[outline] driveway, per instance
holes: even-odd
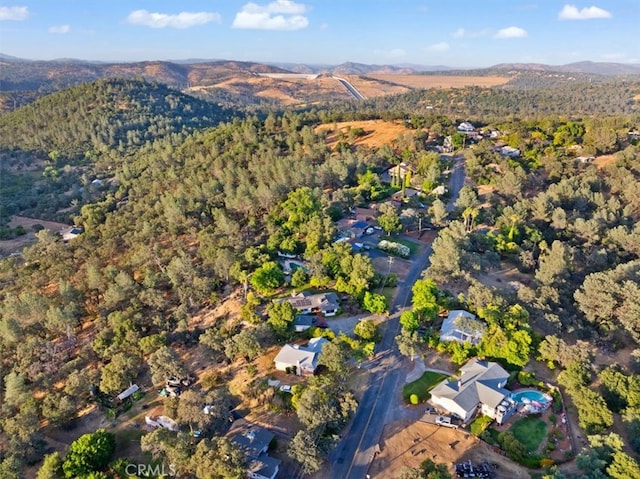
[[[375,319],[378,316],[373,316],[369,313],[365,313],[357,315],[344,317],[330,318],[326,318],[327,327],[337,334],[341,332],[348,335],[353,335],[354,328],[357,323],[361,320],[367,318]]]

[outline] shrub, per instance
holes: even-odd
[[[521,385],[525,386],[544,387],[544,383],[536,378],[534,374],[524,371],[519,371],[517,377],[518,381]]]
[[[409,257],[411,252],[410,248],[406,246],[399,243],[387,241],[388,240],[381,240],[378,244],[378,248],[383,251],[405,258]]]
[[[410,402],[412,405],[416,405],[419,404],[419,398],[417,394],[411,394],[410,397]]]
[[[487,416],[481,415],[474,420],[470,425],[470,429],[471,433],[477,436],[482,437],[482,435],[486,429],[491,423],[494,420]]]
[[[136,391],[131,397],[133,401],[137,401],[143,398],[145,394],[143,391]]]

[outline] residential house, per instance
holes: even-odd
[[[355,219],[358,221],[363,221],[368,222],[375,218],[377,212],[371,208],[367,208],[357,207],[354,209]]]
[[[296,311],[302,314],[306,314],[321,313],[325,316],[334,316],[337,312],[339,308],[339,300],[337,294],[332,292],[312,295],[307,292],[302,292],[293,295],[287,298],[283,298],[275,300],[274,301],[281,303],[285,301],[290,303]]]
[[[294,321],[294,328],[295,332],[303,332],[315,325],[316,325],[318,319],[316,315],[297,315]]]
[[[412,176],[416,173],[415,169],[410,165],[404,162],[399,163],[401,164],[391,166],[386,170],[382,173],[381,179],[383,182],[392,183],[395,177],[397,183],[404,182],[408,173]],[[398,182],[398,175],[400,180]]]
[[[579,162],[585,164],[593,162],[595,159],[595,157],[591,156],[578,156],[575,160]]]
[[[468,133],[469,132],[473,132],[475,131],[475,127],[469,122],[463,122],[458,125],[457,130],[460,132]]]
[[[276,369],[283,371],[294,370],[297,375],[310,375],[314,374],[318,364],[319,357],[323,347],[329,341],[321,337],[319,338],[312,338],[306,346],[293,345],[289,344],[285,344],[274,359]]]
[[[483,414],[496,420],[500,425],[517,411],[517,403],[511,396],[511,392],[505,389],[509,375],[498,363],[479,360],[472,360],[461,368],[461,374],[459,379],[449,379],[445,380],[432,389],[430,402],[435,405],[462,419],[465,424],[479,411]]]
[[[393,201],[403,202],[407,199],[420,194],[421,192],[422,191],[412,188],[409,187],[404,189],[404,193],[402,190],[400,191],[395,192],[392,196]]]
[[[179,430],[178,424],[172,419],[166,416],[145,416],[145,420],[146,424],[154,428],[158,428],[161,427],[171,431],[176,432]]]
[[[479,344],[486,329],[486,327],[484,323],[476,319],[475,315],[463,310],[452,310],[444,320],[440,332],[440,342],[446,342],[455,341],[461,343],[469,342],[473,345]]]
[[[281,461],[268,455],[268,450],[270,442],[274,439],[275,435],[263,428],[252,426],[241,434],[236,434],[231,440],[240,447],[247,457],[249,466],[247,476],[252,479],[274,479],[278,474]]]
[[[123,401],[128,398],[132,395],[139,390],[139,386],[135,384],[134,384],[116,396],[119,401]]]
[[[281,461],[266,454],[262,454],[259,458],[253,458],[249,459],[248,470],[247,476],[251,479],[275,479],[279,471],[279,468]]]
[[[521,155],[521,151],[519,149],[512,147],[508,145],[504,145],[504,146],[497,148],[496,150],[500,155],[511,158],[516,158],[520,156]]]
[[[84,232],[84,228],[80,226],[73,226],[62,230],[60,233],[64,242],[67,242],[73,239],[74,239]]]

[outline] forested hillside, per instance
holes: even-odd
[[[95,178],[108,179],[114,177],[114,167],[122,162],[125,157],[149,143],[170,135],[182,134],[213,125],[230,118],[231,112],[216,105],[188,96],[159,84],[153,84],[138,80],[107,79],[81,85],[48,95],[13,112],[0,115],[0,193],[3,207],[0,211],[0,227],[7,223],[9,215],[19,213],[41,218],[69,222],[83,204],[101,197],[97,190],[108,189],[106,184],[91,191],[90,184]]]
[[[354,183],[358,173],[377,164],[374,155],[331,154],[320,137],[293,115],[278,118],[238,120],[187,136],[171,135],[147,145],[114,167],[118,188],[102,201],[84,206],[78,220],[86,229],[85,234],[67,245],[46,229],[38,234],[38,243],[24,252],[24,260],[13,259],[2,262],[1,361],[4,380],[2,451],[6,467],[38,461],[42,454],[39,419],[46,418],[60,426],[70,421],[88,399],[89,385],[99,386],[101,391],[110,395],[127,386],[141,371],[143,357],[171,338],[172,348],[190,338],[174,334],[185,327],[191,315],[216,302],[229,282],[242,279],[274,258],[278,248],[307,249],[309,255],[317,253],[317,273],[330,282],[347,267],[342,257],[352,257],[349,249],[328,250],[334,229],[324,210],[330,203],[317,187],[338,187]],[[366,273],[354,273],[360,288],[373,278],[370,265]],[[283,244],[292,234],[300,235],[301,243]],[[288,193],[305,186],[285,204]],[[326,274],[324,261],[336,262]],[[354,265],[345,270],[347,281]],[[63,391],[54,385],[65,384]]]
[[[85,231],[67,243],[50,230],[39,231],[36,243],[0,263],[0,477],[14,479],[43,458],[47,433],[75,426],[78,413],[91,404],[112,422],[120,405],[115,396],[136,381],[144,382],[183,430],[176,435],[160,429],[150,434],[133,433],[143,451],[177,466],[180,473],[206,477],[214,470],[224,477],[244,478],[246,463],[225,438],[231,404],[248,399],[279,413],[294,411],[302,426],[290,442],[289,456],[309,472],[317,470],[357,404],[346,383],[352,362],[371,355],[378,332],[374,323],[361,322],[355,338],[317,332],[331,339],[322,374],[292,388],[291,395],[267,394],[266,376],[258,379],[258,359],[264,351],[294,339],[294,307],[271,299],[304,288],[344,295],[357,311],[385,312],[387,300],[380,292],[392,275],[376,272],[371,258],[337,239],[336,221],[358,206],[369,207],[398,192],[400,201],[379,206],[375,222],[390,235],[427,223],[439,230],[421,288],[423,303],[404,316],[400,348],[410,356],[427,347],[450,354],[459,365],[474,354],[507,362],[518,370],[538,357],[564,370],[557,378],[575,401],[581,427],[589,434],[608,433],[618,412],[628,440],[640,429],[634,364],[628,361],[618,369],[591,364],[586,340],[639,351],[638,248],[640,210],[637,96],[639,85],[616,82],[584,84],[531,91],[469,88],[457,90],[419,91],[391,98],[315,106],[304,111],[230,118],[230,112],[159,85],[133,80],[101,80],[52,94],[0,118],[0,144],[3,148],[2,215],[39,209],[49,215],[65,214]],[[488,325],[487,340],[477,345],[441,346],[432,329],[440,309],[473,308]],[[188,375],[179,352],[197,350],[212,369],[210,376],[198,378],[203,395],[189,389],[179,398],[160,398],[156,391],[168,377]],[[404,134],[378,148],[357,145],[358,138],[370,134],[365,127],[338,129],[337,120],[383,117],[403,126]],[[468,182],[451,212],[441,191],[453,159],[440,153],[446,138],[464,157]],[[84,440],[72,446],[64,461],[55,453],[41,467],[58,471],[50,477],[73,477],[89,472],[76,456]],[[508,294],[484,285],[480,280],[508,264],[530,278]],[[193,320],[235,294],[242,304],[237,313],[227,311],[203,329]],[[108,453],[95,468],[105,470],[114,451],[113,438],[100,431],[86,440],[102,440]],[[456,129],[459,121],[479,120],[484,133],[468,137]],[[281,257],[296,257],[305,263],[286,282]],[[231,372],[247,374],[240,394],[230,394]],[[608,164],[595,163],[593,157],[611,153]],[[520,151],[515,157],[502,154],[504,145]],[[103,187],[90,187],[94,175],[104,180]],[[451,285],[465,290],[456,296],[444,290]],[[640,450],[637,441],[627,440],[627,451]],[[222,374],[218,364],[241,365]],[[123,462],[108,465],[114,478]],[[336,138],[335,148],[327,146],[328,131]],[[420,189],[413,198],[404,197],[411,187]],[[400,162],[411,172],[400,179]],[[628,385],[616,393],[615,381]],[[321,122],[335,127],[315,130]],[[614,460],[607,455],[600,468]]]
[[[140,146],[146,142],[174,133],[188,131],[213,125],[229,117],[229,113],[213,104],[182,94],[163,85],[136,80],[105,79],[83,84],[48,95],[14,112],[0,115],[0,146],[9,149],[50,152],[56,150],[62,155],[73,158],[114,148],[123,152],[130,146]]]

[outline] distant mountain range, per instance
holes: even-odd
[[[640,74],[640,64],[623,63],[582,61],[563,65],[552,65],[533,63],[505,63],[492,66],[490,69],[502,70],[535,71],[573,73],[605,75],[631,75]]]
[[[92,67],[96,72],[96,78],[105,76],[101,73],[111,73],[115,70],[136,71],[143,75],[150,65],[178,65],[189,70],[193,69],[202,70],[204,64],[212,67],[227,66],[255,73],[268,73],[285,72],[315,74],[342,74],[355,75],[378,74],[408,74],[428,72],[475,71],[514,70],[593,74],[604,75],[627,75],[640,74],[640,64],[584,61],[560,65],[553,65],[534,63],[502,63],[486,68],[471,67],[467,68],[453,67],[442,65],[425,65],[409,63],[393,64],[366,64],[354,62],[347,62],[337,65],[282,62],[267,62],[263,63],[217,59],[202,59],[198,58],[162,61],[126,62],[105,62],[74,59],[58,59],[47,61],[28,60],[0,53],[0,61],[11,64],[32,65],[36,72],[48,66],[54,70],[63,65],[74,65]],[[0,82],[7,75],[5,63],[0,74]]]
[[[0,53],[0,111],[11,111],[44,95],[86,82],[90,82],[104,78],[141,79],[162,84],[225,106],[269,104],[290,105],[349,99],[350,95],[340,83],[331,79],[331,75],[346,76],[367,90],[364,94],[369,97],[403,93],[415,88],[430,88],[433,83],[411,80],[405,75],[445,75],[453,78],[443,84],[460,84],[461,77],[503,77],[505,82],[530,81],[527,77],[534,77],[536,86],[540,84],[539,75],[547,77],[547,83],[574,80],[576,76],[584,80],[597,77],[640,75],[640,64],[582,62],[563,65],[550,65],[527,63],[505,63],[486,68],[462,69],[439,65],[396,64],[391,65],[348,62],[337,65],[328,65],[293,63],[268,63],[207,59],[192,59],[167,61],[117,62],[86,61],[75,59],[59,59],[48,61],[27,60]],[[266,78],[262,73],[298,73],[319,75],[312,83],[293,79],[279,78]],[[471,82],[463,84],[485,85],[484,81]],[[397,79],[389,78],[390,75],[398,75]]]

